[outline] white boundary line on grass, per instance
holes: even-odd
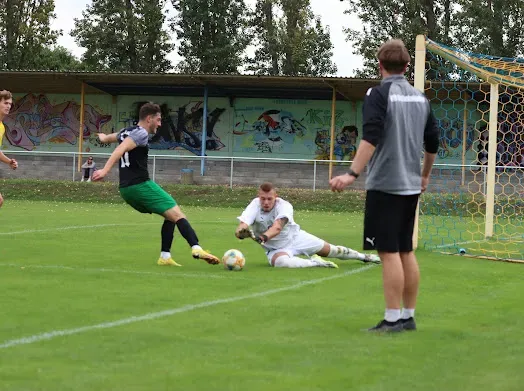
[[[134,316],[110,322],[101,323],[93,325],[70,329],[56,330],[17,339],[8,340],[0,344],[0,349],[4,349],[15,346],[30,344],[42,341],[86,332],[99,329],[106,329],[134,323],[162,318],[199,309],[218,305],[267,296],[278,293],[301,288],[305,286],[318,284],[327,281],[363,272],[374,267],[376,265],[368,265],[363,267],[329,277],[303,281],[292,285],[237,297],[207,301],[196,304],[192,304],[163,311],[150,313],[139,316]]]
[[[121,226],[130,226],[153,225],[160,225],[161,219],[156,222],[152,223],[132,223],[124,224],[120,223],[116,224],[106,224],[74,226],[70,226],[49,228],[43,229],[29,230],[6,232],[0,232],[0,236],[14,235],[19,234],[38,233],[58,231],[64,231],[77,229],[92,228],[99,228]],[[227,221],[221,220],[216,220],[212,221],[199,221],[198,223],[204,224],[215,223],[222,223]]]
[[[5,232],[0,232],[0,236],[21,234],[36,233],[48,232],[57,231],[61,231],[78,229],[91,228],[98,228],[120,226],[143,225],[159,224],[158,222],[156,223],[133,223],[121,224],[123,223],[115,224],[104,224],[92,225],[72,226],[58,227],[42,229],[30,230],[17,231]]]
[[[144,271],[137,271],[121,269],[95,268],[80,268],[61,265],[40,265],[5,263],[0,263],[0,267],[12,267],[24,269],[46,269],[67,270],[85,272],[91,272],[98,273],[102,272],[107,273],[120,273],[125,274],[148,275],[154,275],[170,277],[192,277],[210,279],[224,279],[228,277],[221,275],[216,275],[192,273],[180,273],[176,272],[172,273],[152,272]],[[180,270],[178,267],[171,269]]]

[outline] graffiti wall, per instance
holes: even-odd
[[[234,155],[256,154],[279,157],[310,159],[328,159],[330,150],[331,116],[331,102],[327,101],[240,99],[235,102],[233,124],[232,141]],[[337,104],[335,114],[335,147],[334,154],[337,160],[351,160],[355,153],[359,131],[361,105],[342,101]]]
[[[437,163],[446,163],[461,164],[464,145],[466,149],[466,164],[474,163],[477,157],[477,153],[474,148],[474,144],[478,144],[479,134],[479,130],[482,124],[480,113],[475,110],[467,110],[465,117],[463,105],[457,106],[451,104],[436,106],[433,108],[435,116],[437,120],[437,124],[440,129],[440,142]],[[464,130],[466,133],[465,146],[464,143]]]
[[[328,159],[331,139],[331,101],[319,101],[268,99],[245,99],[209,98],[205,154],[210,155],[310,159]],[[162,107],[162,125],[150,141],[151,153],[198,155],[202,153],[202,132],[204,121],[203,99],[196,97],[169,97],[121,96],[115,99],[106,95],[87,95],[85,105],[82,150],[86,152],[109,152],[114,146],[99,143],[96,137],[97,132],[109,133],[137,123],[139,105],[146,101],[154,101]],[[37,94],[16,94],[12,111],[4,121],[6,128],[2,149],[14,149],[52,151],[78,151],[80,119],[80,95]],[[362,102],[356,103],[341,101],[336,104],[335,122],[334,156],[336,160],[352,160],[361,137],[362,121]],[[464,121],[463,108],[450,106],[433,108],[442,134],[438,163],[460,163],[462,159]],[[477,160],[478,141],[482,123],[479,113],[473,110],[466,113],[466,161],[471,164]]]
[[[3,149],[18,148],[25,150],[66,151],[78,150],[78,138],[80,126],[80,108],[79,95],[55,95],[31,94],[14,95],[12,111],[3,121],[6,128]],[[87,149],[94,140],[97,132],[111,132],[111,97],[97,96],[96,99],[87,99],[85,103],[83,136]]]
[[[157,151],[185,154],[201,155],[204,118],[204,108],[203,99],[178,97],[161,97],[123,96],[118,98],[118,129],[138,123],[138,110],[142,103],[149,101],[153,101],[161,106],[162,112],[162,125],[150,141],[150,148]],[[225,154],[230,154],[228,139],[230,132],[230,114],[232,110],[229,106],[229,100],[224,98],[209,98],[208,103],[207,129],[205,150],[206,154],[220,153]]]

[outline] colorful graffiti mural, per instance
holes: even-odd
[[[344,126],[341,131],[336,131],[334,146],[334,159],[341,161],[348,161],[353,159],[356,153],[357,147],[357,141],[359,133],[357,127],[353,125],[349,126]],[[316,133],[315,143],[318,147],[317,152],[316,159],[327,160],[330,158],[330,147],[331,139],[330,130],[321,130]]]
[[[458,162],[462,160],[464,137],[464,111],[459,111],[452,105],[444,105],[439,107],[434,111],[437,120],[437,124],[440,129],[440,143],[438,155],[439,159],[444,159],[448,160],[452,159]],[[473,149],[473,145],[479,138],[479,132],[475,125],[479,122],[480,118],[479,114],[472,111],[468,111],[466,117],[466,138],[465,142],[466,154],[466,159],[469,161],[475,160],[476,154]]]
[[[80,105],[74,101],[69,100],[53,105],[46,95],[27,94],[20,98],[14,100],[11,112],[4,120],[6,127],[6,138],[11,145],[27,150],[32,150],[44,144],[63,144],[76,145],[80,126]],[[91,105],[85,105],[83,137],[88,139],[100,131],[104,124],[110,122],[111,115],[104,114],[98,109]]]
[[[203,101],[187,101],[182,104],[162,103],[160,105],[162,112],[162,125],[157,131],[150,141],[150,148],[157,150],[185,150],[196,155],[201,155],[202,148],[203,110]],[[215,131],[215,127],[226,110],[223,108],[214,108],[208,113],[207,120],[207,129],[205,151],[219,151],[226,146],[217,135]],[[133,103],[133,110],[129,112],[133,116],[124,119],[125,126],[130,126],[138,123],[138,114],[140,106],[147,101],[138,101]]]
[[[244,135],[252,132],[251,137],[247,139],[253,142],[253,147],[259,152],[268,152],[281,151],[295,142],[295,139],[303,139],[307,131],[306,127],[289,112],[275,109],[270,109],[262,112],[251,125],[241,113],[242,120],[235,123],[235,127],[233,131],[233,135]]]
[[[233,100],[213,97],[209,99],[209,112],[207,118],[206,153],[210,155],[235,156],[258,156],[262,154],[274,158],[329,159],[331,126],[331,102],[281,99],[258,99],[240,98]],[[106,95],[88,95],[86,98],[83,152],[108,152],[113,146],[100,143],[95,135],[99,132],[110,133],[137,122],[140,102],[153,101],[159,103],[162,109],[163,124],[151,141],[151,148],[162,154],[179,154],[200,155],[202,150],[203,102],[200,98],[178,97],[119,96],[115,100]],[[77,151],[80,110],[80,95],[40,94],[28,93],[15,96],[12,112],[5,120],[6,134],[2,148],[7,149]],[[441,130],[439,160],[446,163],[460,163],[462,159],[463,141],[466,148],[466,161],[472,163],[479,159],[478,154],[487,154],[479,136],[483,124],[482,113],[472,109],[467,111],[466,139],[463,140],[464,107],[448,106],[433,107]],[[355,103],[340,101],[336,105],[335,119],[334,159],[344,161],[353,160],[361,135],[361,120],[362,102]],[[516,156],[513,152],[518,142],[514,136],[521,128],[520,121],[511,119],[506,122],[509,128],[500,130],[508,147],[503,151],[497,151],[502,163],[507,155]]]
[[[249,100],[242,100],[235,105],[235,115],[233,127],[233,144],[235,153],[268,153],[280,155],[289,155],[294,154],[301,158],[329,159],[331,119],[331,109],[321,107],[330,106],[329,102],[314,102],[316,107],[312,108],[311,102],[298,100],[257,100],[258,106],[249,106]],[[356,107],[352,108],[345,101],[335,113],[336,132],[335,149],[335,157],[339,160],[348,160],[353,157],[358,136],[357,126],[348,124],[356,123]]]

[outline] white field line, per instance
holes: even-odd
[[[176,272],[172,273],[152,272],[144,271],[136,271],[120,269],[96,268],[80,268],[61,265],[40,265],[5,263],[0,263],[0,267],[14,267],[22,269],[47,269],[66,270],[83,272],[106,273],[131,274],[142,275],[150,275],[172,277],[189,277],[209,279],[222,279],[229,278],[224,275],[212,275],[204,273],[201,274],[197,273],[180,273]],[[174,270],[181,270],[177,267],[170,267]],[[242,278],[247,280],[247,278]]]
[[[28,230],[16,231],[4,232],[0,232],[0,236],[8,235],[25,234],[37,233],[59,231],[63,231],[79,229],[90,228],[100,228],[107,227],[124,226],[141,225],[145,225],[160,224],[158,223],[131,223],[123,224],[109,224],[87,225],[69,226],[49,228],[44,229]]]
[[[15,346],[30,344],[46,340],[87,332],[94,330],[111,328],[129,324],[157,319],[208,307],[262,297],[321,283],[327,281],[332,280],[359,273],[371,269],[375,265],[369,265],[343,273],[328,277],[304,281],[288,286],[236,297],[207,301],[196,304],[187,305],[180,307],[158,312],[149,313],[144,315],[130,317],[110,322],[101,323],[93,325],[70,329],[56,330],[17,339],[8,340],[0,344],[0,349],[4,349]]]
[[[5,232],[0,232],[0,236],[22,234],[27,234],[48,232],[59,231],[63,231],[79,229],[90,228],[99,228],[121,226],[131,226],[154,225],[160,225],[163,220],[159,220],[154,223],[143,223],[111,224],[85,225],[69,226],[48,228],[44,229],[28,230]],[[202,224],[219,223],[228,222],[221,220],[216,220],[214,221],[197,221],[197,223]]]

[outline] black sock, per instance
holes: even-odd
[[[197,236],[187,219],[183,218],[184,219],[179,219],[176,224],[181,234],[191,247],[195,245],[198,245],[199,243]]]
[[[175,223],[172,222],[168,220],[165,220],[162,226],[161,231],[161,251],[164,252],[170,252],[171,247],[173,240],[174,235]]]

